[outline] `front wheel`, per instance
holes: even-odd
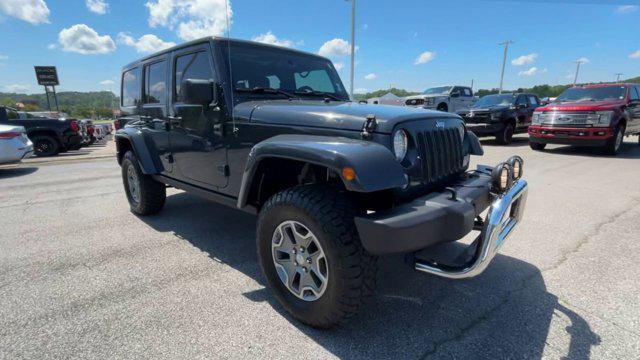
[[[163,208],[166,198],[166,185],[156,181],[150,176],[142,172],[138,161],[135,155],[132,151],[128,151],[124,156],[122,162],[122,177],[126,195],[132,212],[139,215],[149,215],[157,213]]]
[[[541,143],[530,142],[530,148],[533,150],[540,151],[545,149],[546,145],[547,144]]]
[[[496,134],[496,139],[499,144],[506,145],[510,144],[512,141],[514,133],[514,128],[513,124],[507,123],[509,124],[505,124],[503,128],[500,132]]]
[[[604,148],[605,153],[612,155],[617,155],[622,147],[624,137],[625,129],[624,125],[621,125],[617,127],[613,137],[608,141]]]
[[[342,192],[336,189],[312,185],[291,188],[276,194],[269,199],[260,212],[257,234],[258,255],[264,276],[275,296],[285,309],[301,322],[317,328],[328,328],[339,324],[355,313],[374,292],[376,276],[376,257],[366,252],[359,239],[354,220],[359,211]]]

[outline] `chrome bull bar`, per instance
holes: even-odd
[[[442,264],[432,263],[416,260],[414,265],[416,271],[422,272],[452,279],[462,279],[474,277],[480,274],[488,267],[500,248],[508,238],[522,218],[527,199],[528,185],[524,179],[518,179],[511,188],[492,203],[487,214],[481,233],[474,242],[476,247],[473,257],[465,264],[461,266],[449,266]]]

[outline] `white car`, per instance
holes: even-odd
[[[30,157],[33,153],[33,144],[27,136],[25,128],[22,126],[4,125],[0,125],[0,164],[16,163],[21,161],[22,159]]]
[[[469,108],[477,102],[478,98],[474,96],[473,91],[470,87],[462,86],[443,86],[428,89],[421,94],[407,97],[405,99],[405,106],[409,106],[448,112],[455,112]]]

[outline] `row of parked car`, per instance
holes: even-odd
[[[531,148],[535,150],[543,150],[547,144],[562,144],[579,146],[598,147],[613,155],[619,152],[625,136],[640,134],[640,84],[617,83],[615,84],[600,84],[571,87],[550,102],[540,100],[537,95],[526,93],[508,93],[489,95],[479,98],[474,95],[471,88],[462,86],[447,86],[428,89],[422,94],[405,98],[403,105],[456,113],[462,117],[468,129],[480,136],[495,136],[500,144],[510,144],[515,133],[528,133]]]
[[[64,152],[76,150],[90,145],[112,133],[114,129],[111,123],[94,124],[91,120],[80,120],[69,117],[66,113],[52,112],[23,112],[7,106],[0,106],[0,164],[15,163],[31,156],[54,156]]]

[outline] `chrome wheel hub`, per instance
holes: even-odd
[[[131,164],[127,169],[127,180],[129,191],[131,197],[134,202],[139,203],[139,187],[138,178],[136,173],[135,170]]]
[[[272,256],[274,265],[280,280],[293,295],[305,301],[314,301],[320,298],[326,289],[329,277],[327,260],[324,252],[316,236],[302,223],[295,221],[285,221],[276,227],[272,239]]]

